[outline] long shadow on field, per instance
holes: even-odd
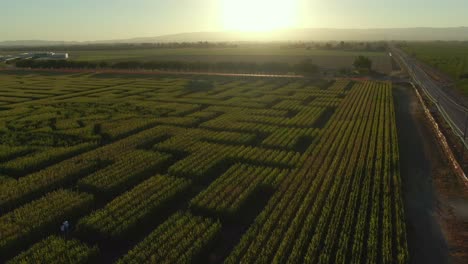
[[[433,159],[442,159],[436,145],[434,143],[432,132],[424,125],[425,119],[424,113],[422,107],[419,103],[413,88],[409,87],[395,86],[393,93],[395,104],[397,126],[399,139],[401,172],[408,239],[408,243],[410,258],[410,263],[448,263],[448,248],[440,227],[435,218],[436,213],[435,211],[436,199],[433,182],[432,168],[433,166]]]

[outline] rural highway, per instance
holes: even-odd
[[[411,58],[402,51],[395,47],[391,47],[392,56],[398,58],[402,65],[408,72],[413,80],[413,82],[423,89],[426,94],[432,101],[437,103],[438,108],[455,131],[454,132],[463,138],[468,131],[467,129],[468,121],[468,109],[463,105],[458,102],[444,91],[418,64],[415,59]],[[468,145],[468,140],[465,139],[465,145]]]

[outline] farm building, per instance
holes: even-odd
[[[23,53],[14,55],[10,55],[0,56],[0,61],[6,61],[18,59],[27,59],[48,60],[67,60],[69,57],[68,53],[64,53],[46,52],[26,52],[28,53]]]
[[[65,60],[69,58],[69,57],[68,53],[60,53],[48,52],[46,53],[34,54],[34,57],[39,60]]]

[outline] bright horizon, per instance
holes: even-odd
[[[468,26],[468,17],[465,13],[468,8],[468,1],[460,0],[435,1],[431,0],[412,0],[410,4],[405,0],[394,0],[389,4],[382,1],[360,0],[181,0],[135,0],[131,1],[121,0],[17,0],[0,4],[3,11],[0,17],[0,41],[13,40],[90,41],[148,37],[189,32],[238,31],[245,32],[268,31],[291,28],[398,28],[421,27],[453,27]]]

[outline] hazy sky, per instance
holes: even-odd
[[[269,30],[290,27],[303,28],[314,27],[349,28],[416,27],[422,26],[435,27],[468,26],[468,0],[104,0],[0,0],[0,40],[28,40],[33,39],[56,40],[101,40],[153,36],[185,32],[233,30]]]

